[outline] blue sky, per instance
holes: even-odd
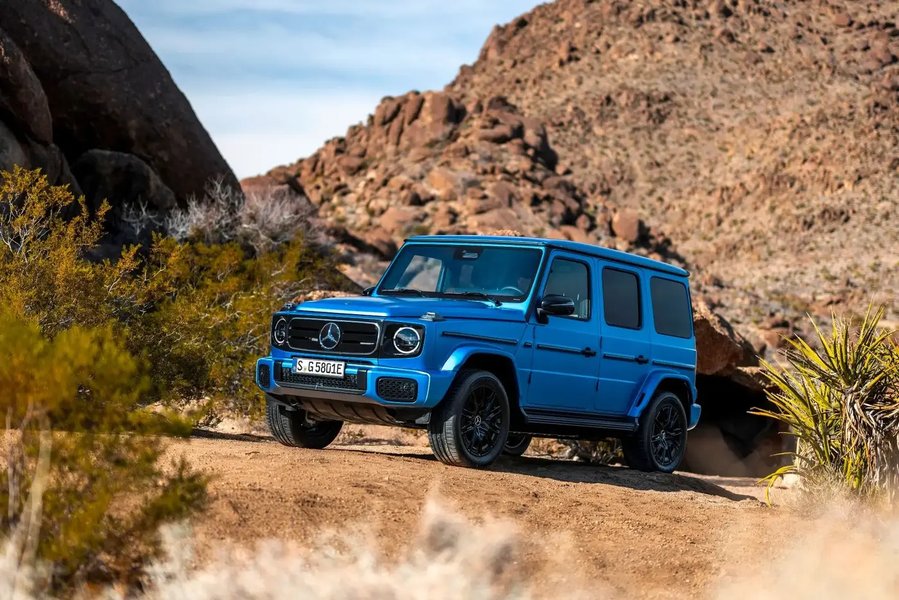
[[[239,177],[253,175],[310,154],[328,138],[343,134],[349,125],[364,120],[383,96],[442,87],[452,79],[461,64],[473,62],[493,25],[507,22],[538,4],[535,0],[118,0],[161,58]]]

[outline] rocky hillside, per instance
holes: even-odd
[[[758,0],[695,2],[665,1],[641,2],[563,0],[540,7],[492,33],[474,66],[464,67],[446,90],[466,103],[488,93],[504,95],[546,126],[558,154],[590,201],[637,210],[653,228],[664,232],[696,270],[723,284],[706,292],[737,322],[769,325],[807,310],[826,311],[835,304],[861,311],[869,300],[895,301],[899,274],[899,96],[899,13],[895,2],[773,2]]]
[[[93,207],[106,197],[114,204],[112,228],[118,226],[114,219],[124,205],[142,200],[152,209],[164,211],[202,190],[212,177],[236,185],[236,179],[170,75],[125,13],[111,0],[0,0],[0,170],[16,165],[43,169],[53,183],[67,183],[77,192],[84,192]]]
[[[366,124],[352,127],[345,137],[332,139],[314,155],[289,166],[273,170],[266,177],[245,181],[245,186],[274,180],[308,196],[318,207],[319,213],[338,237],[388,258],[405,237],[418,233],[486,232],[512,228],[529,235],[557,237],[628,248],[638,244],[659,255],[669,253],[664,241],[653,238],[633,213],[614,214],[603,202],[591,202],[565,169],[560,169],[558,155],[551,146],[543,122],[528,116],[501,96],[491,96],[464,104],[445,92],[411,92],[400,97],[384,99]]]
[[[681,260],[696,273],[697,289],[761,347],[776,345],[779,336],[801,323],[803,312],[828,313],[830,309],[862,311],[870,300],[894,302],[899,276],[899,41],[894,2],[669,1],[557,0],[493,30],[474,65],[464,66],[445,90],[384,99],[366,124],[355,126],[310,157],[268,174],[311,197],[329,223],[387,254],[409,232],[485,231],[505,226],[528,233],[591,241]]]

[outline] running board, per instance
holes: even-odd
[[[638,424],[636,419],[621,419],[576,413],[537,409],[529,409],[525,415],[527,424],[553,425],[615,431],[630,432],[636,431]]]

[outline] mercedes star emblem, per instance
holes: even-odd
[[[333,322],[329,322],[322,327],[318,339],[321,347],[326,350],[334,350],[340,342],[341,336],[341,331],[339,326]]]

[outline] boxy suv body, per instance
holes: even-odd
[[[522,454],[533,436],[590,439],[621,438],[626,460],[634,468],[671,472],[680,464],[686,447],[687,431],[696,425],[700,414],[695,385],[696,354],[687,271],[643,257],[581,243],[529,238],[481,236],[418,236],[407,240],[377,285],[362,296],[319,300],[285,307],[273,316],[271,353],[257,362],[256,379],[267,398],[267,421],[276,440],[288,445],[321,449],[334,440],[344,422],[427,428],[433,452],[444,463],[477,467],[489,465],[503,453]]]

